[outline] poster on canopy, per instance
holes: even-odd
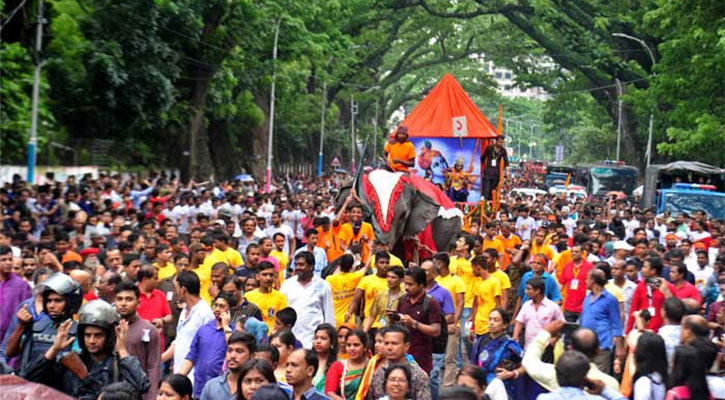
[[[457,202],[465,202],[474,203],[479,201],[481,197],[480,158],[480,150],[476,148],[477,139],[469,139],[434,137],[427,138],[413,137],[409,138],[416,148],[415,172],[420,176],[431,181],[448,194],[451,199]],[[460,170],[456,170],[456,163],[460,164]]]

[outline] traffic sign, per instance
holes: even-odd
[[[467,136],[468,132],[467,131],[467,123],[466,116],[462,116],[458,117],[452,117],[453,133],[453,137],[460,137]]]

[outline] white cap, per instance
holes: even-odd
[[[226,227],[226,225],[225,221],[221,219],[218,219],[214,221],[213,224],[218,224],[222,226],[222,227]]]
[[[630,245],[625,241],[619,240],[621,241],[618,241],[614,242],[614,247],[613,245],[614,250],[622,250],[631,251],[635,248],[634,247]]]

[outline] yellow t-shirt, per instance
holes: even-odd
[[[473,286],[476,280],[471,263],[470,259],[462,258],[458,256],[454,256],[450,258],[449,268],[452,274],[455,274],[462,278],[466,288],[465,295],[464,308],[468,308],[472,307],[474,297],[473,292]]]
[[[210,305],[212,305],[213,300],[209,292],[209,288],[211,284],[211,267],[204,263],[197,268],[190,270],[197,275],[200,281],[200,297]]]
[[[364,312],[364,317],[368,317],[370,314],[370,310],[376,295],[380,291],[387,291],[388,289],[387,279],[378,277],[377,275],[369,275],[362,278],[356,288],[363,290],[365,303]],[[379,319],[376,319],[372,325],[375,329],[379,327]]]
[[[358,271],[354,272],[340,272],[336,274],[327,276],[326,280],[330,285],[332,291],[333,307],[337,326],[339,327],[345,323],[344,318],[354,297],[355,290],[364,275],[364,271]]]
[[[288,306],[287,298],[280,292],[274,289],[272,289],[270,293],[262,293],[259,289],[255,289],[244,294],[245,299],[259,307],[261,311],[264,322],[267,323],[270,333],[274,329],[275,321],[275,316],[278,311]]]
[[[488,320],[490,312],[496,307],[495,296],[501,296],[501,287],[499,282],[496,278],[490,277],[485,280],[479,278],[474,288],[475,295],[478,300],[477,311],[475,317],[475,331],[476,335],[482,335],[488,333]]]
[[[460,293],[466,293],[466,288],[462,278],[452,273],[444,277],[439,276],[435,279],[438,284],[448,290],[452,296],[455,308],[459,307],[457,295]]]
[[[166,279],[173,276],[177,273],[177,270],[173,263],[170,262],[166,264],[163,268],[160,267],[156,261],[153,265],[158,271],[158,277],[159,281]]]
[[[275,247],[269,254],[269,256],[273,257],[278,260],[279,268],[279,281],[281,285],[285,280],[287,267],[289,262],[289,255],[283,251],[277,250]]]
[[[206,256],[204,260],[204,264],[206,264],[210,267],[217,263],[224,263],[235,269],[245,264],[244,263],[243,259],[238,251],[230,247],[229,247],[224,251],[214,248],[210,254]]]
[[[511,287],[510,279],[508,275],[504,272],[499,269],[498,269],[493,273],[490,275],[495,278],[499,281],[501,287],[501,291],[510,289]]]
[[[390,253],[388,253],[389,257],[390,255],[389,266],[399,266],[405,268],[403,264],[401,259]],[[376,257],[374,253],[371,257],[371,265],[370,263],[371,268],[375,268]]]
[[[607,282],[609,283],[605,284],[604,289],[606,290],[616,298],[619,303],[623,303],[624,302],[624,298],[622,293],[622,289],[620,288],[615,284],[611,282]]]

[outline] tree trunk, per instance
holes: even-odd
[[[269,115],[269,92],[263,92],[257,91],[255,94],[255,102],[260,109],[264,112],[266,118],[264,123],[250,129],[246,141],[249,145],[249,156],[245,158],[244,164],[250,173],[258,182],[265,182],[268,143]]]
[[[193,110],[193,115],[189,126],[190,148],[190,176],[198,181],[202,181],[212,178],[214,173],[214,167],[209,147],[208,136],[204,129],[204,119],[206,98],[208,94],[211,82],[214,75],[214,71],[202,70],[198,70],[198,79],[194,85],[191,97],[191,110]]]

